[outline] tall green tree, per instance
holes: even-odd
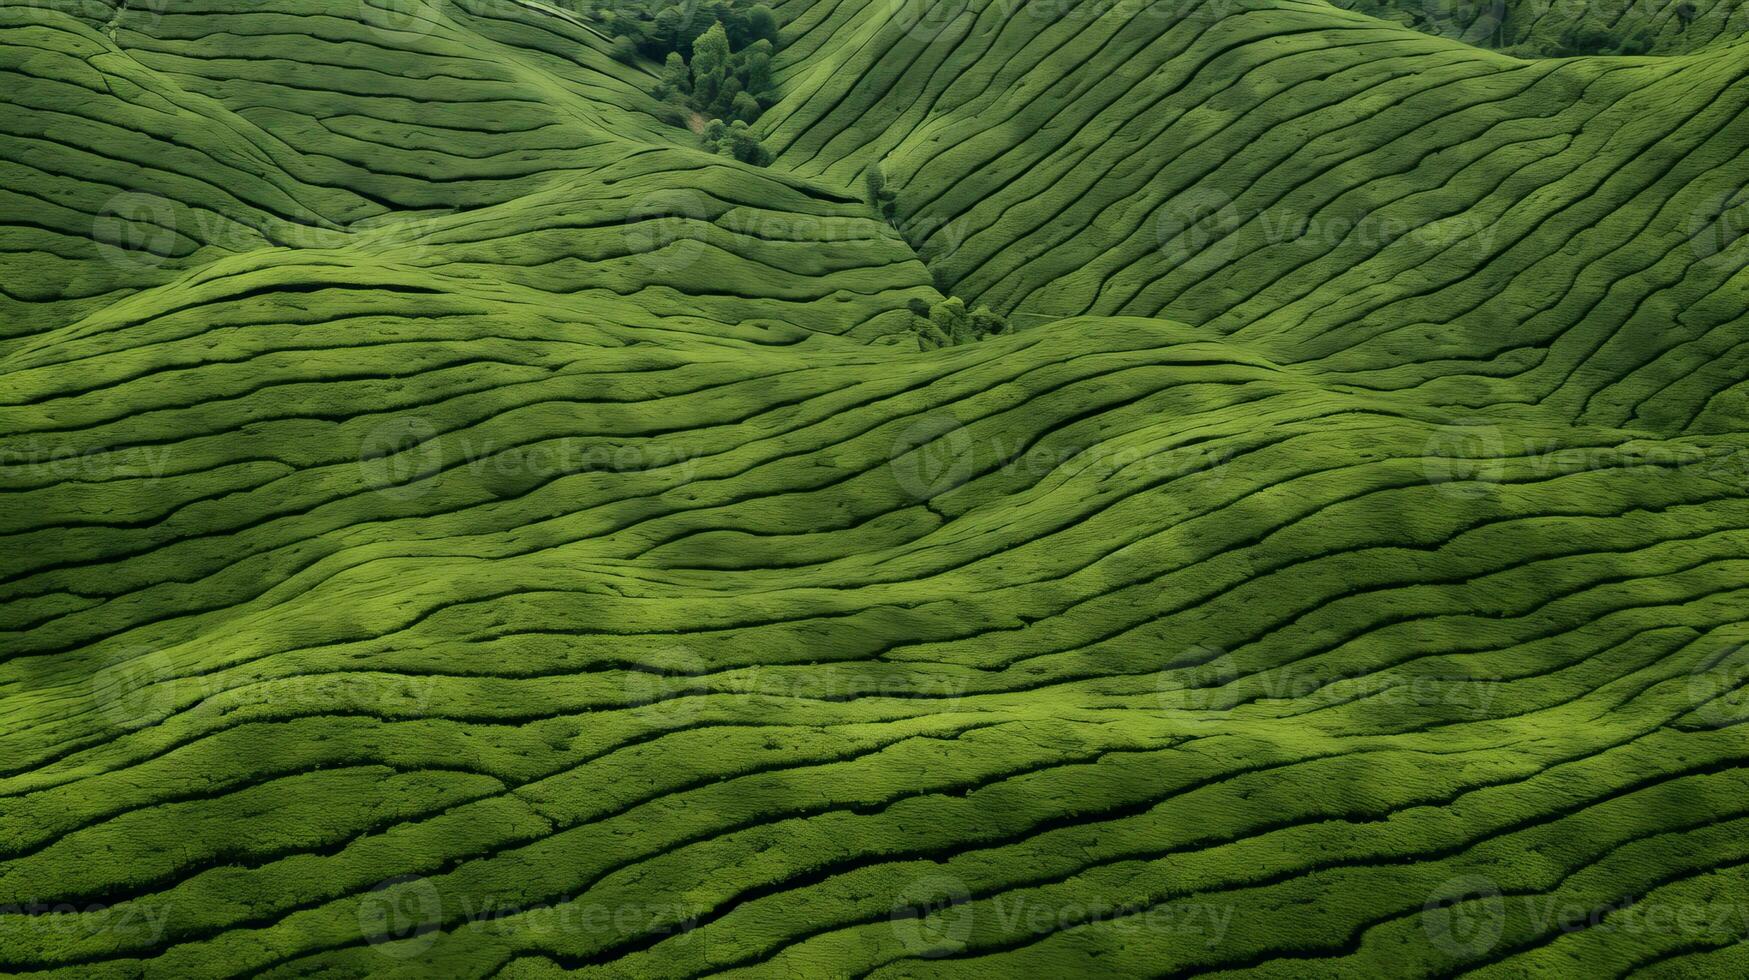
[[[662,74],[662,82],[676,92],[690,94],[692,85],[689,69],[683,58],[678,52],[670,51],[667,55]]]
[[[729,75],[730,47],[726,32],[721,22],[716,22],[700,36],[693,46],[693,56],[691,61],[692,91],[696,105],[704,111],[716,104]]]

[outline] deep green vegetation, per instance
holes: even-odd
[[[624,6],[593,3],[584,8],[614,32],[614,57],[627,62],[640,55],[662,62],[661,80],[652,93],[662,101],[680,106],[707,121],[704,132],[707,148],[759,166],[769,162],[769,156],[748,128],[777,96],[772,84],[772,58],[778,38],[778,19],[767,5],[745,1],[704,3],[650,0],[649,4]]]
[[[1004,333],[1009,329],[1006,319],[981,305],[969,311],[960,297],[949,297],[944,300],[931,304],[919,299],[910,300],[909,308],[913,316],[911,328],[917,335],[919,348],[925,350],[967,343]]]
[[[1409,26],[1419,31],[1528,58],[1612,55],[1633,56],[1691,51],[1710,43],[1734,43],[1749,29],[1749,5],[1740,0],[1595,0],[1583,3],[1548,0],[1338,0],[1338,4],[1360,13]]]
[[[1509,3],[1501,45],[1308,2],[904,6],[875,0],[785,0],[762,102],[735,59],[762,43],[713,9],[684,46],[620,53],[603,16],[543,3],[282,0],[48,1],[0,9],[0,736],[0,972],[45,978],[726,977],[1742,977],[1749,969],[1749,58],[1739,4],[1620,9],[1611,37],[1648,39],[1645,57],[1505,55],[1564,37],[1574,9]],[[764,112],[735,119],[731,78]]]

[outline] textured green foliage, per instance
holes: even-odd
[[[1740,977],[1749,971],[1749,359],[1749,56],[1710,6],[1648,19],[1653,56],[1525,60],[1314,3],[1019,8],[790,0],[770,73],[785,94],[759,117],[680,129],[668,59],[615,60],[611,8],[290,0],[100,3],[1,4],[0,273],[0,972],[52,977],[1034,977],[1227,976]]]
[[[721,23],[714,23],[694,44],[690,64],[693,102],[700,110],[714,109],[730,77],[730,51],[726,32]]]
[[[912,330],[917,334],[919,349],[927,350],[969,343],[1006,332],[1009,328],[1006,318],[981,305],[970,311],[959,297],[950,297],[933,304],[913,299],[908,307],[913,316]]]
[[[613,54],[619,60],[628,61],[636,57],[632,47],[664,62],[659,81],[652,92],[657,99],[684,107],[710,120],[754,122],[774,96],[770,64],[778,31],[776,16],[768,6],[719,2],[711,4],[688,3],[676,6],[630,7],[630,11],[596,10],[591,12],[612,28],[625,32],[614,41]],[[706,146],[750,163],[769,159],[769,154],[748,134],[725,142],[720,135],[706,137]],[[683,117],[674,121],[685,124],[691,121]]]
[[[1611,55],[1680,54],[1711,44],[1736,42],[1749,27],[1749,4],[1741,0],[1701,0],[1697,2],[1664,2],[1660,0],[1607,0],[1595,3],[1550,3],[1539,0],[1338,0],[1338,5],[1363,14],[1406,25],[1422,32],[1529,58]]]

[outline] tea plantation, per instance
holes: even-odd
[[[724,123],[669,65],[618,42],[612,5],[528,0],[22,0],[0,7],[0,973],[61,977],[965,977],[1746,976],[1749,953],[1749,6],[1736,0],[1599,8],[1259,0],[784,0],[763,103]]]

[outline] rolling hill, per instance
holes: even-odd
[[[1743,975],[1749,968],[1749,127],[1749,4],[1609,8],[1253,0],[1084,4],[984,0],[786,0],[771,104],[753,124],[770,166],[710,153],[656,96],[660,65],[619,57],[596,12],[531,0],[39,0],[0,8],[0,748],[0,972],[60,976],[965,976]],[[975,343],[921,351],[911,310],[953,297],[1001,313],[1014,328]],[[1643,54],[1553,57],[1577,26],[1645,41]],[[886,213],[864,191],[877,163],[896,196]]]

